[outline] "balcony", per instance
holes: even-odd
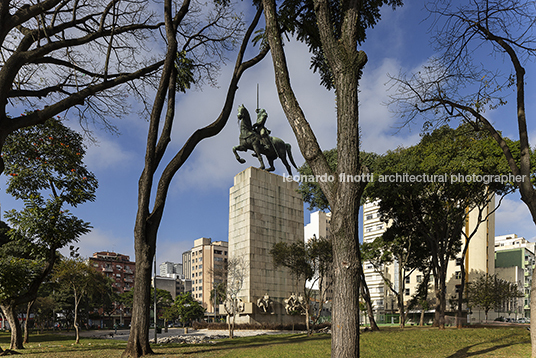
[[[102,270],[104,272],[113,272],[113,269],[110,267],[103,267]]]

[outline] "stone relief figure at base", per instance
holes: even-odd
[[[239,314],[245,311],[245,305],[242,299],[236,299],[236,313],[234,308],[233,310],[233,302],[232,298],[228,296],[229,297],[225,300],[224,305],[225,310],[228,315]]]
[[[289,175],[292,175],[291,168],[287,160],[287,155],[294,168],[298,169],[291,154],[291,145],[278,138],[269,135],[271,131],[264,126],[268,116],[265,109],[256,110],[258,116],[256,124],[252,125],[251,118],[247,109],[241,104],[238,109],[238,117],[240,125],[239,145],[232,148],[235,157],[241,164],[245,163],[245,160],[239,156],[238,151],[254,150],[253,156],[257,157],[260,163],[260,169],[265,169],[265,167],[262,155],[266,156],[270,166],[265,170],[270,171],[275,171],[274,162],[278,157],[282,161]]]
[[[299,314],[304,315],[305,313],[305,299],[301,294],[297,297],[295,293],[291,293],[290,297],[289,298],[284,300],[286,313],[289,315],[294,315]]]
[[[273,307],[273,301],[267,293],[265,293],[265,295],[257,300],[257,306],[261,311],[261,313],[266,314],[275,314]]]

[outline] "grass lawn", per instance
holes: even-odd
[[[412,327],[402,330],[395,328],[383,328],[381,332],[368,332],[361,335],[361,358],[376,357],[382,358],[401,357],[434,357],[454,358],[463,357],[530,357],[530,342],[529,331],[524,328],[501,327],[497,328],[467,328],[459,330],[452,328],[441,331],[437,329]],[[216,345],[157,345],[152,348],[159,356],[168,358],[186,356],[201,357],[234,357],[238,358],[257,357],[267,358],[276,357],[312,357],[317,358],[330,357],[330,336],[323,334],[311,337],[301,334],[289,334],[285,335],[248,337],[220,340]],[[56,334],[43,334],[30,336],[31,342],[26,345],[26,349],[19,351],[25,355],[46,358],[67,357],[71,358],[94,357],[120,357],[127,342],[101,339],[81,339],[81,345],[74,345],[74,337]],[[9,334],[0,333],[0,346],[5,349],[9,343]]]

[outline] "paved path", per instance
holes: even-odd
[[[212,330],[204,329],[196,330],[189,328],[186,335],[183,328],[169,328],[167,333],[163,329],[162,332],[157,334],[157,338],[176,336],[214,336],[219,335],[224,336],[228,336],[228,330]],[[80,333],[81,337],[92,338],[101,338],[121,340],[128,340],[130,330],[126,329],[118,329],[116,334],[115,330],[95,330],[87,331],[81,330]],[[267,334],[279,334],[292,333],[292,331],[287,331],[257,330],[235,330],[234,335],[238,337],[249,336],[253,336]],[[149,339],[154,339],[154,329],[150,329]],[[299,333],[298,331],[294,331],[294,333]],[[69,334],[73,334],[72,330]]]

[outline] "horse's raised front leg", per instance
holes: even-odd
[[[232,149],[236,159],[238,159],[236,160],[242,164],[244,164],[246,161],[238,155],[237,151],[247,151],[247,149],[240,145],[236,146],[235,145]]]

